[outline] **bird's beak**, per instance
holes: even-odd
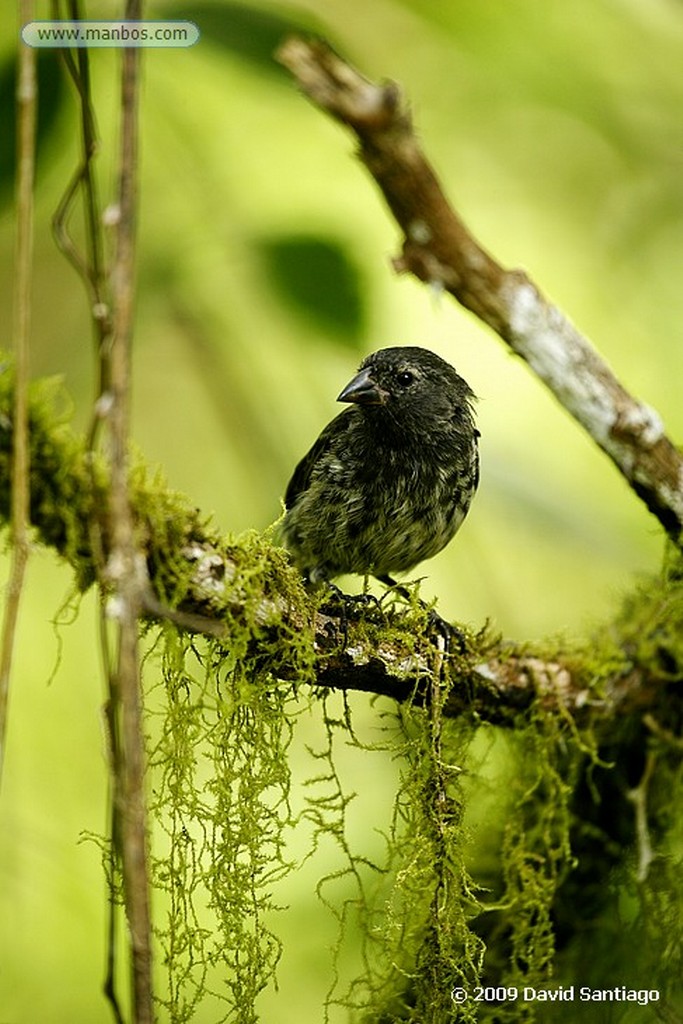
[[[380,405],[385,403],[387,396],[387,392],[380,388],[371,377],[369,368],[364,368],[349,382],[338,396],[337,401],[362,405]]]

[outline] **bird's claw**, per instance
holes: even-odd
[[[374,594],[366,593],[353,595],[345,593],[333,583],[328,581],[327,585],[330,592],[330,599],[325,601],[320,607],[321,611],[331,613],[339,616],[343,638],[343,647],[346,648],[348,641],[348,624],[350,619],[357,617],[349,613],[355,608],[367,608],[372,605],[377,608],[381,607],[379,599]]]
[[[433,608],[428,611],[428,625],[430,630],[436,633],[442,638],[444,645],[444,653],[450,653],[454,646],[462,655],[466,649],[465,634],[455,626],[443,619]]]
[[[324,611],[326,607],[332,607],[336,604],[341,605],[345,613],[354,606],[366,608],[371,605],[380,608],[380,601],[375,595],[368,593],[357,594],[355,595],[346,593],[333,583],[328,581],[327,585],[331,595],[331,600],[325,604],[321,606]]]

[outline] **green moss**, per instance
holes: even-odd
[[[271,674],[214,642],[192,645],[169,626],[164,630],[163,681],[150,696],[150,776],[153,796],[149,807],[158,829],[154,846],[153,885],[164,898],[156,934],[163,951],[167,977],[161,1002],[173,1023],[191,1020],[200,1001],[223,1006],[219,1019],[251,1024],[257,1020],[255,1004],[260,991],[273,980],[281,949],[279,940],[266,921],[274,909],[270,887],[292,867],[286,856],[287,834],[294,823],[289,801],[290,778],[287,755],[298,701],[290,685],[278,683]]]
[[[42,543],[54,549],[71,564],[77,573],[80,585],[85,588],[94,578],[90,538],[90,527],[103,495],[101,466],[95,464],[89,467],[84,457],[83,446],[68,427],[68,409],[59,380],[53,379],[32,384],[29,393],[30,495],[30,519]],[[7,363],[0,373],[0,518],[9,519],[11,469],[13,372]],[[61,399],[62,413],[58,411]]]
[[[468,838],[463,822],[463,797],[461,782],[473,728],[470,722],[441,719],[441,710],[448,693],[437,685],[440,657],[435,650],[434,704],[428,709],[399,705],[385,749],[400,764],[400,782],[387,841],[387,862],[374,866],[376,886],[364,885],[360,879],[357,854],[344,845],[343,815],[346,801],[340,788],[333,806],[323,801],[317,806],[319,827],[334,830],[349,863],[349,871],[357,876],[356,916],[363,924],[362,950],[365,970],[344,995],[333,989],[328,1004],[347,1007],[351,1020],[393,1022],[445,1022],[453,1019],[454,1005],[450,992],[460,985],[472,990],[478,979],[484,946],[470,925],[479,908],[478,894],[464,862]],[[329,739],[327,779],[335,779],[333,743]],[[476,1020],[475,1006],[463,1006],[459,1020]],[[337,909],[342,929],[349,926],[345,915]],[[349,723],[337,722],[337,727],[349,733]]]
[[[304,623],[302,587],[281,549],[274,548],[267,537],[251,532],[219,546],[235,569],[222,592],[220,617],[227,634],[219,641],[191,640],[169,625],[162,628],[162,683],[150,695],[150,773],[154,795],[150,810],[164,838],[155,848],[154,885],[165,897],[165,921],[156,928],[167,973],[163,1003],[173,1024],[191,1020],[199,1003],[216,1004],[217,1019],[252,1024],[257,1020],[256,1000],[265,986],[273,983],[281,950],[280,941],[268,923],[275,908],[270,888],[293,867],[287,856],[288,835],[296,823],[290,808],[288,750],[298,712],[307,699],[298,695],[296,684],[281,681],[279,670],[286,666],[288,677],[300,683],[313,681],[314,654],[312,632]],[[300,614],[283,616],[297,607]]]
[[[672,1006],[683,1000],[682,837],[679,808],[683,803],[683,570],[680,554],[671,550],[661,577],[643,582],[627,597],[614,621],[584,642],[537,645],[527,653],[566,665],[581,706],[552,705],[542,687],[522,712],[511,708],[499,719],[514,728],[497,878],[488,893],[467,866],[471,839],[463,822],[471,741],[482,722],[466,700],[471,659],[507,656],[491,629],[466,638],[465,651],[454,649],[446,665],[424,640],[426,613],[416,593],[397,616],[389,600],[352,618],[354,639],[397,646],[432,660],[417,701],[397,707],[384,750],[401,768],[385,863],[372,864],[348,840],[346,815],[352,798],[337,772],[335,742],[354,743],[363,754],[347,702],[337,716],[321,701],[323,737],[304,813],[313,830],[313,846],[329,836],[343,854],[340,868],[319,883],[319,894],[339,920],[341,950],[352,919],[361,925],[364,971],[347,992],[340,992],[333,963],[327,1007],[342,1005],[353,1019],[384,1022],[531,1021],[541,1014],[533,1004],[452,1003],[451,991],[483,984],[539,987],[580,976],[590,983],[596,946],[581,944],[588,916],[617,950],[627,938],[641,953],[628,970],[659,988]],[[165,978],[159,1000],[172,1024],[190,1021],[208,1004],[213,1019],[256,1024],[258,994],[274,980],[280,951],[272,887],[292,869],[287,844],[297,822],[290,805],[289,750],[300,708],[318,699],[312,601],[284,553],[266,533],[226,538],[181,495],[169,491],[161,474],[149,472],[139,457],[132,460],[130,483],[138,539],[160,602],[177,610],[208,614],[225,629],[220,641],[193,638],[168,622],[160,627],[146,664],[159,663],[160,678],[146,693],[156,932]],[[54,383],[33,385],[30,397],[32,520],[38,539],[57,550],[75,570],[78,588],[88,587],[106,558],[107,469],[56,413],[60,386]],[[0,516],[8,517],[11,446],[11,372],[0,372]],[[352,879],[355,895],[339,904],[330,896],[333,880]],[[622,715],[604,714],[606,706],[623,692]],[[456,696],[463,711],[457,720],[444,715]],[[614,984],[623,984],[623,965],[616,954]],[[605,958],[598,984],[609,983]],[[119,900],[118,881],[111,875],[113,899]]]

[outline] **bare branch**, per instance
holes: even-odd
[[[94,163],[99,148],[91,93],[90,56],[87,48],[81,47],[73,54],[67,49],[61,50],[61,57],[78,92],[81,135],[81,160],[58,205],[52,221],[54,237],[60,250],[74,267],[84,283],[87,291],[95,337],[96,353],[99,357],[103,348],[112,338],[111,304],[105,264],[102,225],[102,212],[100,207]],[[82,197],[85,226],[85,256],[80,253],[69,232],[68,222],[79,193]],[[80,0],[67,0],[68,18],[76,22],[84,20]],[[59,0],[52,0],[53,16],[56,20],[60,17]],[[100,358],[100,370],[108,369],[108,362]],[[100,391],[107,387],[107,380],[100,380]]]
[[[144,557],[138,552],[129,489],[129,439],[131,360],[135,282],[135,246],[137,211],[139,48],[129,48],[122,50],[122,132],[119,170],[117,242],[111,282],[114,312],[110,358],[101,350],[102,381],[109,381],[108,419],[111,442],[111,483],[109,499],[111,542],[105,573],[114,593],[106,606],[111,619],[116,622],[118,634],[117,661],[110,674],[111,715],[121,719],[114,751],[114,806],[120,838],[125,902],[131,946],[134,1024],[153,1024],[151,928],[146,815],[144,787],[145,762],[139,648],[139,627],[147,581]],[[127,0],[126,19],[141,19],[140,0]]]
[[[0,656],[0,781],[4,762],[10,678],[19,608],[29,550],[29,470],[28,399],[30,318],[33,251],[33,192],[35,161],[35,135],[37,100],[36,59],[33,48],[21,45],[19,53],[17,89],[17,119],[18,123],[16,193],[17,222],[16,237],[16,271],[14,293],[14,346],[16,369],[13,417],[13,444],[11,472],[12,488],[11,525],[13,547],[2,629]],[[33,0],[21,0],[20,19],[22,25],[34,19]]]
[[[654,854],[648,821],[648,797],[650,784],[656,767],[657,757],[653,751],[649,751],[646,756],[645,767],[641,778],[637,786],[627,791],[626,797],[633,804],[635,819],[635,830],[637,841],[638,858],[637,881],[643,884],[647,879]]]
[[[359,156],[378,184],[404,236],[402,254],[393,262],[398,272],[410,272],[422,281],[438,284],[491,327],[522,357],[610,458],[670,537],[680,545],[683,526],[683,457],[665,433],[659,414],[630,395],[589,343],[558,308],[549,303],[523,271],[503,269],[477,241],[451,207],[434,172],[420,148],[396,83],[376,84],[362,76],[322,42],[290,38],[281,47],[276,58],[289,69],[311,101],[354,132],[360,144]]]

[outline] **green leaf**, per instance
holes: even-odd
[[[332,331],[342,339],[347,339],[350,346],[355,347],[362,336],[365,323],[365,313],[358,267],[337,240],[305,235],[265,238],[258,243],[271,285],[281,298],[296,311],[315,321],[323,331]]]

